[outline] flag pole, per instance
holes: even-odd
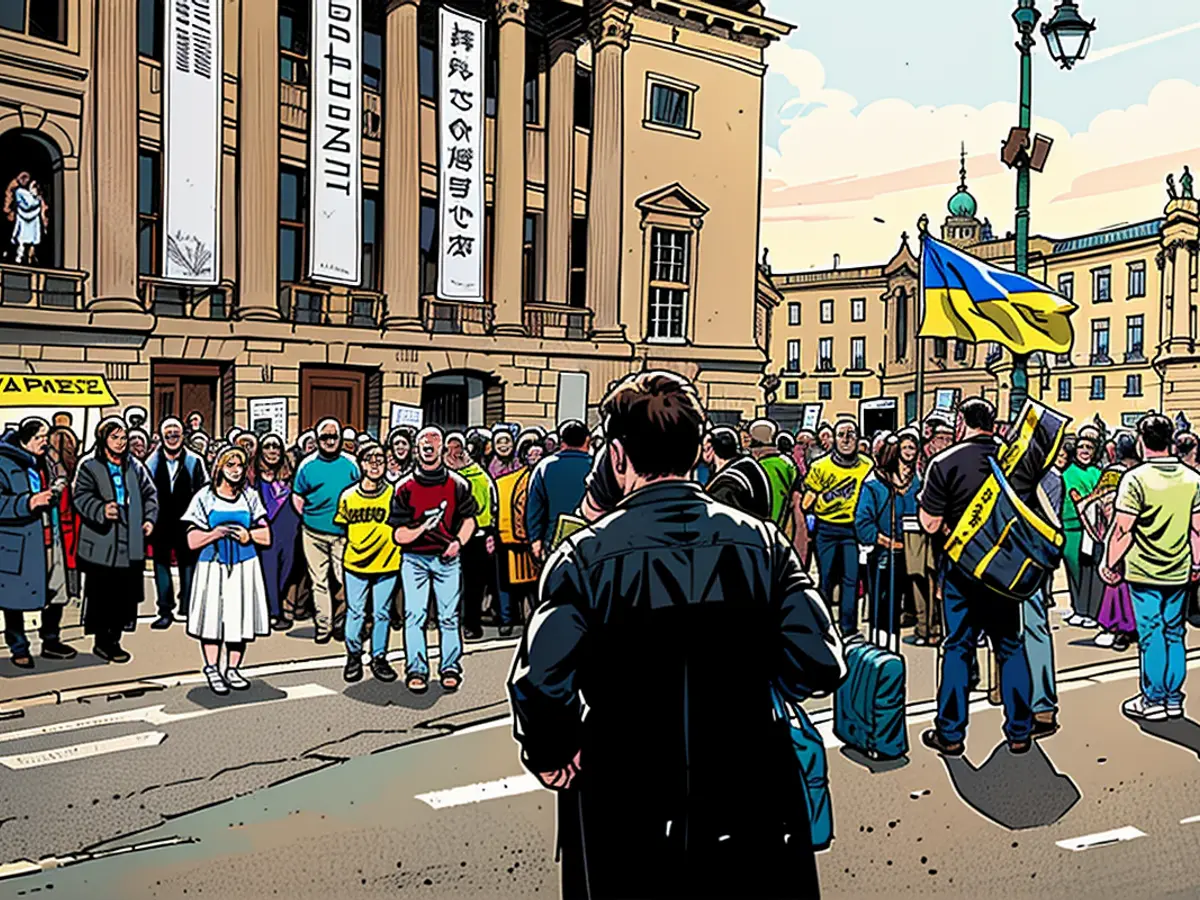
[[[917,355],[917,422],[919,428],[924,420],[925,370],[926,345],[920,333],[923,328],[926,310],[924,267],[924,243],[928,234],[928,217],[923,214],[918,221],[918,242],[919,246],[918,259],[918,322],[917,335],[914,342]]]

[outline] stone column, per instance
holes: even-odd
[[[1200,236],[1200,202],[1189,198],[1169,201],[1165,211],[1166,221],[1162,232],[1161,243],[1166,260],[1163,293],[1172,299],[1169,314],[1163,317],[1167,352],[1177,355],[1191,355],[1194,338],[1192,333],[1191,314],[1192,302],[1191,279],[1192,262],[1197,252],[1197,241]]]
[[[278,0],[244,0],[241,4],[241,31],[238,151],[239,155],[238,214],[239,220],[238,317],[251,320],[271,320],[280,318],[278,299],[279,162],[280,79],[278,45]]]
[[[95,232],[95,253],[92,308],[116,311],[141,310],[141,304],[137,297],[138,111],[137,0],[108,0],[96,5],[97,27],[94,122],[97,172],[96,205],[100,221]]]
[[[1189,345],[1193,339],[1191,323],[1191,276],[1192,260],[1196,253],[1196,242],[1183,239],[1178,239],[1168,247],[1168,253],[1172,263],[1172,293],[1173,301],[1171,321],[1171,329],[1172,343]]]
[[[575,41],[561,37],[551,43],[547,109],[545,218],[545,296],[548,303],[568,303],[571,259],[570,241],[573,215],[575,142],[574,107],[576,60]]]
[[[494,314],[494,333],[499,334],[522,335],[526,333],[523,319],[522,296],[526,169],[525,148],[524,95],[526,56],[525,20],[529,0],[499,0],[497,6],[499,69],[495,140],[494,207],[492,252],[493,264],[492,298]]]
[[[590,25],[593,54],[593,123],[591,139],[591,169],[588,190],[588,226],[587,297],[594,314],[593,338],[597,340],[625,340],[625,327],[620,321],[620,302],[624,142],[624,55],[632,28],[628,8],[614,4],[603,8]]]
[[[383,173],[384,215],[383,244],[383,288],[387,298],[386,328],[390,330],[416,331],[422,328],[420,314],[421,261],[420,254],[420,216],[421,188],[419,132],[420,108],[418,56],[418,24],[419,0],[390,0],[386,13]]]

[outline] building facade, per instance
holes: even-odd
[[[0,16],[0,177],[9,187],[6,215],[19,181],[38,183],[43,225],[37,246],[4,245],[0,273],[0,370],[11,373],[104,374],[121,404],[146,406],[153,420],[198,410],[217,432],[247,422],[253,400],[285,400],[290,435],[328,414],[370,431],[386,430],[392,406],[422,409],[425,420],[456,427],[510,421],[551,424],[562,415],[591,413],[611,382],[630,371],[666,366],[693,377],[715,418],[733,420],[753,414],[766,359],[763,320],[772,300],[756,266],[764,48],[790,31],[751,2],[690,0],[504,0],[494,5],[465,0],[455,7],[485,20],[484,204],[485,292],[483,302],[446,300],[438,295],[438,10],[435,0],[362,0],[362,270],[358,285],[325,284],[307,274],[311,75],[323,65],[312,16],[319,0],[218,0],[223,17],[223,99],[219,184],[219,284],[197,288],[164,277],[163,161],[164,0],[26,0],[7,4]]]
[[[1029,273],[1074,301],[1074,347],[1064,355],[1034,353],[1029,362],[1029,394],[1082,422],[1098,417],[1109,426],[1130,426],[1149,409],[1184,414],[1193,422],[1200,421],[1200,357],[1197,353],[1197,239],[1200,235],[1200,205],[1192,198],[1170,198],[1161,217],[1065,239],[1031,238]],[[826,422],[843,415],[857,418],[867,430],[907,424],[969,396],[985,396],[1003,413],[1008,410],[1012,356],[997,345],[972,345],[952,340],[920,339],[919,250],[906,234],[896,255],[886,265],[771,275],[782,298],[772,320],[770,372],[778,374],[779,389],[768,399],[770,412],[782,422],[800,425],[807,407],[810,415]],[[941,230],[942,239],[1003,268],[1013,267],[1013,237],[993,238],[989,221],[977,219],[976,202],[967,189],[964,171]]]

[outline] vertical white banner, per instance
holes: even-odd
[[[201,285],[215,285],[219,278],[223,79],[222,0],[167,0],[164,9],[166,15],[163,90],[163,276],[171,281]]]
[[[309,274],[314,280],[357,286],[361,279],[362,229],[362,35],[361,0],[312,0],[312,33],[310,57],[309,136]]]
[[[484,297],[484,21],[443,7],[439,11],[439,106],[438,276],[437,297],[449,300],[483,301]]]

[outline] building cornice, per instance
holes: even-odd
[[[758,15],[736,11],[700,0],[648,0],[647,4],[650,8],[678,16],[684,19],[691,19],[710,27],[726,23],[733,33],[761,37],[771,40],[783,39],[794,30],[794,26],[781,21]]]
[[[46,58],[41,58],[13,52],[9,50],[0,49],[0,64],[13,65],[24,69],[77,81],[86,81],[89,75],[88,69],[62,63]]]

